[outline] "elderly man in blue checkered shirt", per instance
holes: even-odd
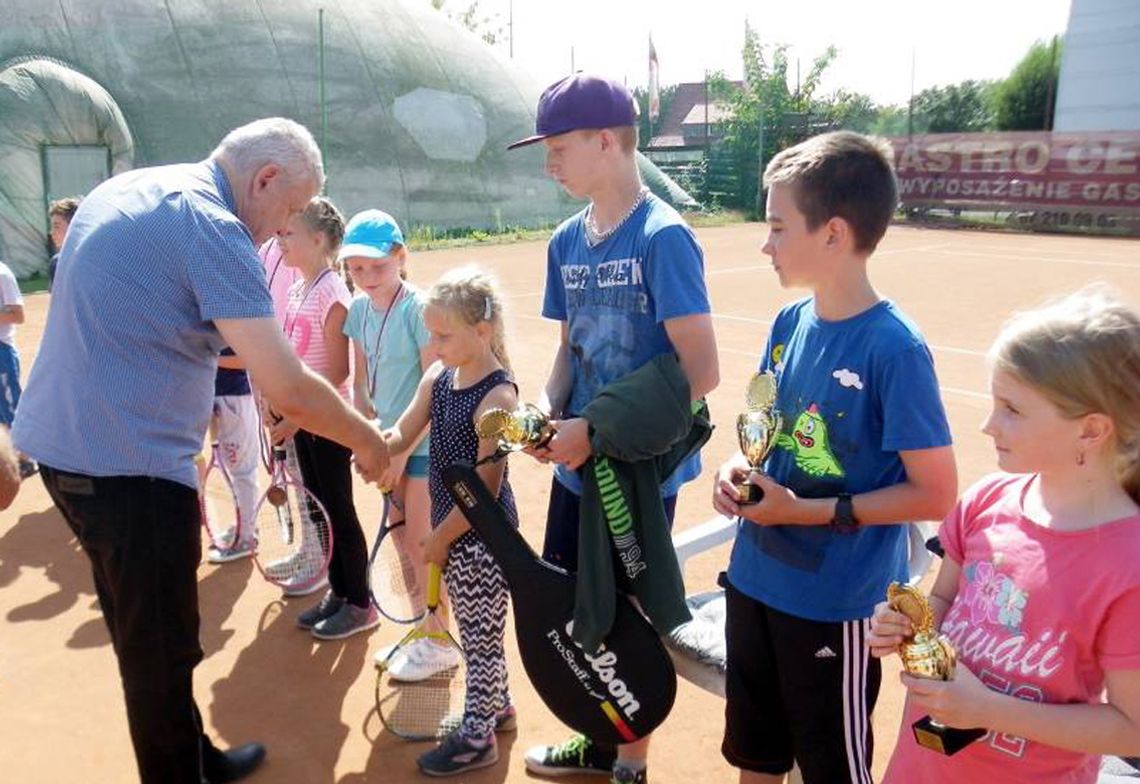
[[[252,379],[274,409],[296,424],[350,447],[365,480],[375,480],[388,464],[387,450],[377,430],[345,404],[329,384],[302,366],[278,326],[256,246],[280,230],[319,192],[324,176],[319,149],[308,130],[291,121],[272,117],[233,130],[204,162],[133,170],[102,183],[84,199],[73,220],[59,264],[43,340],[12,430],[16,447],[40,462],[43,482],[92,563],[96,589],[119,664],[131,734],[141,779],[146,784],[216,784],[240,779],[259,765],[266,751],[255,742],[222,753],[206,738],[192,692],[192,672],[201,658],[196,573],[201,551],[194,456],[200,451],[210,414],[218,350],[228,344],[246,361]]]

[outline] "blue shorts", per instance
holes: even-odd
[[[11,426],[14,419],[16,407],[21,395],[19,353],[15,347],[0,341],[0,424]]]
[[[412,455],[408,459],[405,465],[405,473],[409,478],[418,479],[427,478],[429,466],[429,457],[426,455]]]

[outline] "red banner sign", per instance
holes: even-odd
[[[1086,211],[1091,214],[1110,212],[1124,215],[1140,212],[1140,132],[1097,132],[1077,133],[1013,132],[985,134],[936,134],[892,138],[902,206],[928,207],[935,206],[1030,210],[1055,208],[1067,211]]]

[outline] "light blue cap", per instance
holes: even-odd
[[[388,256],[394,244],[404,245],[403,235],[395,219],[387,213],[376,209],[370,209],[358,213],[351,218],[347,224],[342,245],[337,255],[338,261],[351,257],[361,257],[379,259]]]

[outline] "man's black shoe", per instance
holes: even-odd
[[[208,755],[204,762],[204,774],[208,784],[222,784],[237,781],[249,775],[264,761],[266,750],[262,744],[254,742],[246,744],[224,752],[218,752]]]

